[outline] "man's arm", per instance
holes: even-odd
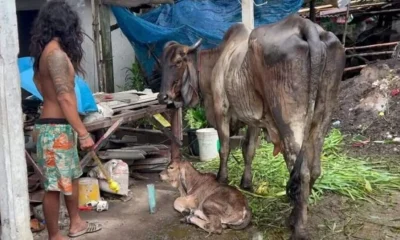
[[[63,51],[59,50],[53,50],[47,58],[47,63],[50,76],[54,84],[55,89],[57,96],[57,100],[60,105],[63,112],[67,120],[78,134],[78,135],[82,137],[88,133],[83,123],[80,118],[77,110],[77,106],[75,93],[74,88],[74,81],[70,80],[75,76],[71,76],[69,63],[67,55]]]

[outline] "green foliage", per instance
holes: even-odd
[[[128,68],[126,72],[125,83],[125,85],[121,88],[125,91],[135,89],[133,90],[143,91],[145,88],[145,80],[143,75],[141,71],[139,63],[136,60],[135,63],[132,64],[131,68]]]
[[[194,108],[187,109],[185,114],[184,119],[188,124],[188,127],[192,129],[198,129],[207,127],[208,125],[204,108],[200,106],[197,106]]]

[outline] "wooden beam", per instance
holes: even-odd
[[[103,4],[119,6],[126,7],[136,7],[147,4],[172,4],[175,2],[172,0],[102,0],[102,2]]]
[[[99,10],[100,24],[100,28],[102,48],[102,67],[104,79],[104,88],[105,92],[110,93],[114,93],[114,81],[113,64],[112,45],[110,25],[110,11],[108,5],[101,4]]]
[[[350,58],[359,56],[363,57],[364,56],[370,56],[385,55],[389,55],[393,54],[393,51],[382,51],[380,52],[374,52],[360,53],[356,54],[346,55],[346,58]]]
[[[253,0],[241,0],[242,10],[242,21],[248,28],[253,29],[254,29],[254,5]]]
[[[22,115],[20,79],[17,62],[19,50],[17,19],[16,14],[16,6],[14,0],[0,0],[0,88],[0,201],[1,223],[1,234],[0,239],[7,240],[32,240],[33,238],[30,228],[30,219],[29,202],[26,159],[25,159]]]
[[[183,140],[182,125],[182,108],[179,108],[172,111],[171,124],[171,130],[174,137],[181,141]],[[181,161],[181,157],[180,148],[179,144],[178,144],[173,141],[171,141],[171,160],[172,162]]]
[[[99,7],[100,5],[99,0],[91,0],[92,11],[92,15],[93,23],[92,21],[93,34],[93,38],[95,50],[95,57],[97,74],[98,86],[99,91],[102,92],[104,91],[104,80],[102,67],[101,60],[101,45],[100,41],[99,16]]]
[[[397,45],[399,43],[397,42],[391,42],[387,43],[377,44],[362,46],[352,47],[349,47],[345,49],[346,51],[353,50],[369,49],[373,48],[388,47],[393,46],[393,47]]]

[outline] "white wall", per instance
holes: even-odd
[[[83,62],[83,66],[86,72],[85,80],[87,81],[92,91],[98,91],[98,85],[95,55],[94,45],[91,39],[93,39],[92,17],[91,0],[84,0],[84,6],[80,5],[78,12],[82,21],[82,27],[85,34],[83,45],[83,48],[85,52]],[[112,31],[113,66],[114,68],[114,77],[115,91],[120,91],[121,89],[117,86],[123,86],[125,82],[126,72],[126,68],[129,68],[135,60],[135,56],[133,48],[127,39],[119,29]],[[26,10],[39,9],[41,5],[46,1],[44,0],[17,0],[17,10]],[[110,16],[111,25],[116,23],[115,18],[111,11]],[[77,3],[81,0],[68,0],[72,3]]]

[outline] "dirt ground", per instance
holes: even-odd
[[[207,233],[195,227],[180,223],[179,220],[182,216],[173,209],[173,201],[180,194],[166,184],[159,181],[158,175],[151,175],[151,180],[141,181],[137,181],[131,189],[133,193],[133,199],[127,202],[123,202],[116,200],[109,202],[109,210],[101,213],[93,212],[82,212],[83,217],[87,220],[92,221],[97,221],[103,225],[103,229],[99,232],[86,235],[74,239],[81,240],[108,240],[110,239],[119,240],[197,240],[206,239]],[[252,237],[257,231],[251,227],[244,231],[238,231],[228,230],[222,235],[209,236],[207,239],[214,240],[252,239]],[[149,213],[147,190],[146,183],[155,183],[156,188],[157,206],[157,211],[154,215]],[[47,240],[47,231],[42,231],[34,236],[34,240]],[[67,228],[62,231],[67,234]]]
[[[179,223],[181,215],[173,210],[172,205],[178,194],[175,190],[157,180],[157,176],[153,176],[151,181],[139,181],[132,187],[133,199],[127,202],[116,200],[110,202],[109,210],[101,213],[93,212],[82,212],[84,219],[100,222],[103,226],[103,230],[77,238],[79,240],[107,240],[111,239],[120,240],[200,240],[204,239],[213,240],[238,240],[263,239],[255,237],[264,231],[253,226],[243,231],[226,230],[222,235],[212,235],[207,237],[207,233],[194,226]],[[334,195],[329,195],[315,205],[310,206],[310,213],[309,228],[312,239],[319,240],[324,239],[328,240],[363,239],[367,240],[400,239],[400,193],[392,196],[381,196],[382,205],[377,205],[366,202],[354,202],[350,199]],[[150,214],[148,209],[146,183],[155,183],[157,191],[157,210],[156,214]],[[277,240],[282,239],[287,239],[287,229],[281,228],[282,232],[279,236],[275,234],[267,235],[265,239]],[[47,231],[33,235],[35,240],[47,240]]]

